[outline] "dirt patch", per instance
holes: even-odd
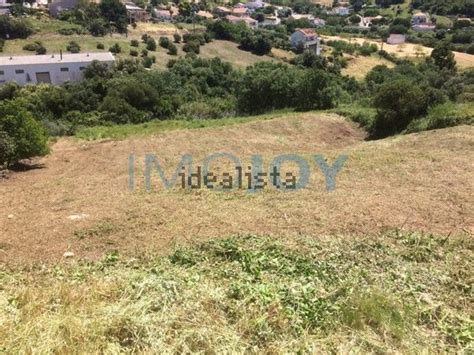
[[[61,259],[65,251],[73,251],[76,258],[96,259],[112,249],[130,255],[154,251],[165,251],[177,243],[198,241],[208,238],[239,234],[256,234],[289,237],[300,235],[314,236],[335,234],[358,235],[398,227],[446,234],[473,233],[473,162],[474,127],[460,127],[392,138],[374,142],[364,142],[365,134],[354,125],[335,115],[309,113],[281,115],[271,120],[211,129],[173,131],[153,136],[119,141],[85,142],[62,138],[52,146],[52,153],[39,161],[45,168],[10,174],[8,179],[0,181],[0,261],[11,263],[46,262]],[[277,154],[300,153],[310,162],[311,176],[307,189],[290,193],[283,193],[270,188],[261,193],[249,194],[242,191],[223,193],[200,190],[189,192],[178,189],[166,192],[156,175],[152,180],[153,192],[144,192],[143,161],[146,153],[155,153],[169,178],[184,153],[191,153],[199,164],[204,157],[215,152],[229,152],[240,158],[244,164],[249,163],[252,154],[262,154],[265,167]],[[337,189],[330,193],[326,191],[324,177],[312,159],[312,154],[322,154],[332,162],[336,156],[345,153],[350,157],[337,177]],[[136,154],[136,192],[128,191],[128,155]],[[218,163],[212,168],[219,172],[225,171],[227,165]],[[88,216],[80,219],[69,219],[71,215]]]

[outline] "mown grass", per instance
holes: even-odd
[[[75,263],[13,271],[4,268],[0,274],[0,350],[9,353],[58,353],[135,352],[272,353],[338,351],[343,352],[439,352],[472,351],[474,342],[472,282],[470,268],[473,255],[473,240],[469,236],[441,237],[394,231],[377,236],[360,238],[338,237],[316,239],[304,237],[288,240],[251,236],[229,238],[177,249],[167,256],[144,255],[142,259],[123,259],[116,253],[109,254],[99,263]]]
[[[87,140],[112,139],[120,140],[131,136],[150,135],[172,130],[213,128],[261,120],[269,120],[287,112],[282,110],[268,114],[256,116],[235,117],[218,119],[204,119],[182,120],[156,120],[141,124],[130,124],[103,126],[87,127],[80,128],[75,134],[76,138]]]

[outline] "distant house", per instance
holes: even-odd
[[[383,19],[383,17],[379,15],[375,17],[360,17],[359,27],[362,28],[369,28],[373,25],[373,21],[375,20],[379,20]]]
[[[127,14],[129,21],[140,22],[146,22],[150,19],[150,15],[149,14],[146,10],[137,6],[134,3],[128,2],[125,5],[127,12]]]
[[[397,45],[402,44],[406,42],[406,36],[402,34],[392,34],[388,37],[387,42],[387,43],[393,45]]]
[[[238,17],[242,17],[250,15],[251,11],[245,7],[234,7],[232,10],[232,15]]]
[[[267,16],[261,24],[260,22],[260,26],[265,27],[269,27],[278,25],[281,23],[281,19],[276,16]]]
[[[223,16],[230,15],[232,13],[232,9],[223,6],[219,6],[214,9],[214,13],[219,16]]]
[[[420,12],[417,13],[412,16],[412,29],[416,32],[425,32],[434,31],[436,27],[435,24],[432,23],[428,14]]]
[[[309,14],[297,14],[293,13],[289,18],[289,19],[298,20],[306,19],[310,22],[313,22],[315,18],[314,17],[313,15]]]
[[[251,1],[247,3],[246,2],[245,7],[248,9],[253,11],[264,7],[265,6],[264,2],[260,1]]]
[[[412,25],[417,25],[428,24],[429,22],[429,15],[425,13],[421,12],[417,12],[419,13],[415,13],[412,18]]]
[[[234,15],[229,15],[225,18],[230,22],[235,24],[240,23],[245,23],[249,28],[256,29],[258,26],[258,21],[255,20],[250,17],[246,16],[242,17],[232,16]]]
[[[156,19],[157,20],[161,22],[170,22],[176,18],[178,14],[178,10],[173,8],[169,10],[167,9],[160,9],[158,8],[153,10],[153,14]]]
[[[305,50],[314,51],[317,55],[321,54],[320,38],[312,28],[307,28],[305,29],[298,29],[291,35],[290,40],[293,47],[296,48],[302,45]]]
[[[13,4],[7,2],[7,0],[0,0],[0,15],[10,15],[11,11],[10,10],[11,6],[13,6]]]
[[[49,12],[52,17],[57,17],[61,12],[65,11],[70,10],[77,6],[79,2],[79,0],[57,0],[49,4]]]
[[[314,25],[317,27],[322,27],[326,26],[326,21],[323,19],[319,18],[315,18],[313,21]]]
[[[7,57],[0,57],[0,83],[15,82],[21,85],[44,83],[59,85],[69,82],[79,81],[83,79],[83,70],[94,61],[98,61],[106,64],[110,66],[114,63],[114,56],[109,52],[100,52],[95,53],[62,54],[44,55],[36,55]]]
[[[213,14],[207,11],[201,11],[203,10],[196,12],[196,16],[201,17],[199,18],[209,19],[213,19],[214,16],[212,15]]]
[[[331,12],[332,14],[340,16],[347,16],[350,14],[350,10],[349,7],[339,6],[334,8],[333,8]]]

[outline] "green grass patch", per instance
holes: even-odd
[[[355,103],[355,104],[344,105],[340,105],[340,106],[332,110],[332,112],[336,113],[353,121],[359,124],[363,127],[369,130],[373,123],[375,119],[376,113],[376,109]]]
[[[410,133],[443,128],[451,127],[465,124],[466,125],[474,125],[474,103],[470,102],[457,104],[449,102],[432,108],[425,117],[412,121],[407,129],[407,133]]]
[[[86,140],[113,139],[121,140],[131,136],[151,135],[173,130],[194,129],[198,129],[222,127],[230,125],[240,124],[253,121],[268,120],[277,117],[278,113],[264,115],[216,119],[188,120],[156,120],[141,124],[131,124],[104,126],[89,127],[79,128],[74,137]]]
[[[349,349],[355,352],[401,353],[460,352],[473,350],[474,338],[470,261],[474,257],[472,239],[467,236],[443,237],[394,231],[375,236],[352,238],[348,236],[319,239],[300,237],[284,240],[267,237],[243,236],[210,241],[188,247],[180,247],[166,256],[143,255],[138,259],[129,259],[112,252],[98,262],[74,263],[22,270],[0,269],[0,351],[19,353],[35,351],[39,353],[106,353],[167,352],[237,353],[340,352]]]

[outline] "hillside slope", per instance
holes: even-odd
[[[8,179],[0,180],[0,205],[4,206],[0,215],[0,262],[16,263],[59,260],[65,251],[73,251],[78,258],[101,258],[107,251],[116,250],[129,255],[151,251],[165,252],[177,243],[191,243],[209,238],[240,234],[251,234],[287,237],[299,235],[316,236],[336,234],[361,235],[394,228],[449,234],[461,234],[474,231],[473,180],[474,128],[464,126],[367,142],[363,131],[336,115],[317,113],[275,115],[274,119],[218,128],[172,131],[157,135],[118,141],[88,142],[62,138],[52,146],[52,153],[39,161],[39,168],[11,174]],[[251,194],[241,191],[222,193],[201,189],[189,193],[179,188],[167,192],[155,173],[152,180],[153,192],[144,192],[143,165],[145,154],[154,152],[169,178],[184,153],[190,153],[200,166],[204,157],[216,152],[227,152],[236,155],[246,166],[252,154],[262,154],[265,168],[272,158],[281,154],[298,153],[308,160],[311,172],[308,188],[286,194],[269,187],[262,193]],[[327,192],[323,175],[312,159],[312,154],[321,154],[332,163],[337,155],[346,154],[350,157],[337,177],[336,191]],[[128,191],[128,156],[136,154],[136,192]],[[213,165],[216,172],[234,171],[221,161]]]

